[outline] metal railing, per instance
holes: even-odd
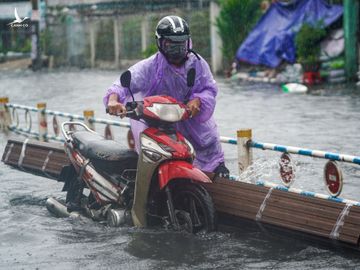
[[[39,139],[43,138],[45,140],[54,140],[64,142],[63,138],[59,136],[60,132],[59,131],[58,117],[66,118],[71,121],[76,120],[87,122],[90,128],[94,130],[93,124],[97,123],[112,126],[130,128],[130,124],[128,122],[120,121],[108,120],[110,119],[97,118],[92,115],[94,115],[93,111],[84,111],[84,116],[68,113],[57,111],[49,110],[45,107],[41,107],[45,103],[39,103],[40,107],[39,108],[17,104],[5,103],[4,106],[5,109],[11,109],[10,116],[11,114],[11,123],[7,128],[15,133],[27,135],[26,134]],[[38,118],[38,123],[44,122],[44,116],[53,116],[53,130],[54,134],[52,135],[48,134],[49,129],[41,131],[39,126],[39,132],[32,130],[32,119],[31,112],[41,114]],[[222,143],[235,144],[237,143],[236,139],[231,138],[222,136],[221,135],[220,139]],[[24,111],[25,123],[25,128],[20,127],[19,117],[18,110]],[[111,134],[104,134],[104,136],[108,138],[113,138],[112,133],[110,129]]]
[[[356,156],[343,154],[290,146],[260,142],[252,140],[252,130],[239,130],[236,144],[238,145],[238,157],[240,173],[244,172],[253,162],[253,149],[270,150],[268,151],[282,152],[279,163],[280,175],[283,185],[279,186],[275,184],[264,181],[258,181],[258,185],[264,185],[271,188],[283,189],[304,195],[308,195],[324,199],[335,198],[340,195],[343,185],[343,176],[342,171],[337,162],[345,162],[360,165],[360,156]],[[324,171],[324,181],[326,189],[330,195],[329,196],[311,192],[304,192],[297,189],[291,188],[295,178],[295,170],[296,166],[290,154],[305,156],[323,159],[327,159],[329,161],[325,164]],[[232,143],[235,139],[231,139]],[[238,177],[234,177],[235,181]]]
[[[94,118],[94,111],[84,111],[84,116],[46,109],[46,103],[39,103],[37,107],[26,106],[17,104],[5,103],[2,108],[3,114],[2,120],[3,126],[8,128],[11,131],[21,135],[30,136],[43,141],[53,140],[62,142],[66,141],[60,135],[60,126],[58,118],[64,118],[69,121],[77,120],[85,122],[91,129],[95,130],[94,124],[96,123],[105,125],[105,132],[104,136],[109,139],[113,137],[112,130],[108,127],[113,126],[131,128],[129,123],[99,118]],[[33,117],[31,113],[37,113],[37,122],[38,126],[36,132],[33,128]],[[20,123],[19,119],[19,109],[24,113],[24,121]],[[52,116],[52,132],[49,128],[47,116]],[[1,114],[1,107],[0,112]]]
[[[322,151],[318,150],[304,149],[296,147],[290,146],[279,145],[268,143],[264,143],[253,141],[248,142],[250,143],[249,147],[256,148],[264,150],[270,150],[282,152],[287,153],[291,153],[301,155],[314,157],[328,159],[330,160],[346,162],[350,163],[359,164],[360,166],[360,156],[355,156],[335,153]]]
[[[220,142],[228,144],[237,145],[238,155],[239,175],[245,172],[248,167],[253,163],[253,149],[258,149],[282,152],[279,164],[280,166],[280,174],[283,185],[278,185],[264,181],[259,181],[255,184],[266,186],[277,189],[286,190],[304,195],[314,196],[325,199],[335,198],[341,193],[343,184],[343,178],[341,170],[336,162],[345,162],[360,165],[360,156],[355,156],[296,147],[259,142],[252,140],[252,130],[239,130],[236,138],[220,136]],[[67,121],[79,120],[84,122],[90,129],[95,130],[95,123],[105,125],[104,134],[105,139],[114,139],[110,126],[128,128],[130,133],[130,123],[99,118],[94,117],[94,111],[84,111],[83,116],[75,114],[61,112],[46,109],[46,103],[39,103],[37,107],[33,107],[9,103],[7,98],[0,98],[0,129],[7,130],[20,134],[33,137],[44,141],[53,140],[62,142],[66,141],[60,135],[60,126],[58,121],[58,117],[66,118]],[[326,189],[330,194],[330,196],[316,193],[302,191],[291,187],[294,181],[295,175],[295,165],[290,154],[326,159],[330,160],[326,164],[324,170],[324,177]],[[38,131],[33,130],[32,112],[37,114]],[[25,127],[20,126],[18,109],[24,111],[24,121]],[[47,116],[52,116],[52,134],[49,133]],[[235,180],[239,180],[240,176],[231,175],[230,179]],[[133,147],[129,139],[129,147]]]

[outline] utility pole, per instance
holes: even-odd
[[[223,61],[221,47],[222,49],[222,41],[217,31],[217,28],[215,24],[216,23],[216,19],[218,16],[220,12],[220,7],[218,3],[214,1],[210,1],[210,21],[211,27],[210,25],[211,45],[211,64],[212,72],[216,74],[216,73],[220,73],[223,69],[223,65],[222,63]]]
[[[31,0],[32,9],[31,22],[32,43],[31,60],[32,58],[32,69],[35,71],[40,69],[41,67],[41,61],[40,40],[40,36],[39,21],[40,23],[39,5],[38,0]]]
[[[359,4],[358,0],[344,0],[344,22],[345,44],[345,63],[346,75],[348,80],[355,80],[358,67],[358,59],[357,55],[358,55],[357,37],[359,18],[358,16],[359,12]]]

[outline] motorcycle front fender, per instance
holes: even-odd
[[[208,176],[200,170],[196,168],[191,164],[185,161],[180,161],[172,161],[166,162],[160,165],[158,170],[159,178],[159,186],[161,190],[171,181],[175,179],[190,179],[196,182],[207,183],[212,183]]]

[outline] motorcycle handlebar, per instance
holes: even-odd
[[[133,103],[127,103],[126,106],[127,112],[123,114],[118,114],[114,116],[119,116],[130,117],[136,115],[135,108],[137,107],[137,103],[135,102],[131,102]],[[186,110],[189,116],[189,118],[192,118],[192,111],[188,108],[186,108]],[[110,109],[106,108],[106,113],[109,114],[109,110]]]
[[[135,113],[135,111],[131,110],[133,111],[127,111],[126,113],[122,114],[117,114],[114,116],[121,116],[128,117]],[[109,114],[109,110],[110,109],[106,108],[106,113]]]

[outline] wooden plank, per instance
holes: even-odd
[[[278,208],[275,208],[267,206],[264,211],[262,215],[272,215],[276,216],[280,219],[282,219],[286,220],[291,219],[292,222],[301,224],[306,225],[310,224],[313,226],[323,226],[327,225],[327,227],[330,231],[332,229],[334,224],[335,224],[337,219],[336,219],[318,218],[320,217],[315,218],[312,216],[305,213],[299,213],[295,211],[286,211],[280,210],[280,212]]]
[[[231,206],[216,205],[216,210],[222,213],[228,214],[243,218],[250,220],[254,220],[256,215],[256,214],[245,211],[242,211],[236,208],[230,207]]]
[[[69,161],[61,145],[57,144],[29,140],[26,146],[24,160],[23,158],[22,166],[26,171],[30,171],[34,173],[46,176],[43,172],[42,168],[46,159],[48,156],[50,151],[53,151],[46,166],[45,173],[49,174],[53,178],[58,177],[63,166],[69,164]],[[9,140],[5,151],[2,159],[3,161],[9,150],[11,144],[14,144],[11,150],[11,152],[6,163],[13,166],[18,167],[18,164],[22,149],[23,145],[23,140],[14,138]]]
[[[222,205],[223,207],[227,207],[239,209],[239,211],[245,211],[256,214],[258,212],[261,202],[258,203],[258,205],[255,205],[251,202],[250,202],[243,200],[239,200],[235,201],[230,204],[227,198],[221,197],[215,197],[214,199],[215,207],[219,205]]]
[[[299,223],[298,220],[304,219],[313,222],[313,220],[318,221],[322,221],[331,224],[332,228],[334,227],[341,212],[342,211],[338,211],[335,216],[331,217],[320,217],[319,213],[323,212],[322,211],[318,213],[312,214],[314,213],[306,213],[306,211],[300,212],[296,211],[299,209],[294,209],[293,211],[290,209],[283,209],[283,208],[280,210],[295,217],[293,221],[296,223]],[[347,235],[352,236],[359,238],[360,226],[355,224],[347,223],[346,224],[346,220],[344,226],[340,228],[340,232]],[[270,208],[271,209],[276,209],[276,205],[275,207],[271,205],[267,205],[266,209]]]
[[[359,215],[357,218],[349,216],[355,214],[350,212],[349,215],[344,217],[343,220],[344,223],[343,228],[351,228],[355,230],[360,234],[360,224],[358,223],[351,222],[353,221],[351,220],[356,220],[358,222],[359,218]]]
[[[357,216],[360,217],[360,206],[353,205],[352,207],[351,205],[351,210],[349,211],[353,213]]]
[[[260,205],[263,201],[266,196],[266,194],[257,194],[245,193],[237,191],[230,191],[227,193],[219,191],[215,189],[210,191],[209,190],[210,195],[214,198],[220,197],[227,200],[229,204],[237,200],[243,201],[243,200],[247,201],[252,202],[256,205]]]
[[[27,144],[35,147],[42,148],[46,150],[50,149],[53,150],[57,150],[64,153],[63,146],[61,143],[56,143],[42,142],[35,140],[30,139]],[[12,143],[22,145],[24,141],[25,140],[21,138],[17,138],[13,137],[15,138],[10,138],[8,141],[8,143]]]
[[[327,231],[323,231],[322,233],[330,233],[338,217],[342,210],[338,206],[334,208],[334,202],[327,202],[320,207],[322,209],[316,209],[316,205],[313,201],[311,197],[300,198],[300,195],[294,198],[289,198],[289,196],[285,196],[282,198],[277,198],[273,195],[271,195],[268,202],[268,208],[270,203],[273,203],[275,208],[281,206],[290,211],[293,211],[294,213],[291,217],[291,221],[295,218],[299,218],[299,208],[300,210],[300,219],[301,217],[301,212],[303,215],[303,219],[298,226],[305,226],[309,224],[313,225],[307,228],[308,231],[316,231],[322,228],[325,223],[327,226]],[[240,216],[244,217],[251,218],[251,212],[253,212],[252,218],[255,218],[256,214],[254,208],[250,213],[240,209],[235,210],[223,205],[218,209],[226,213]],[[346,238],[348,234],[356,235],[356,228],[355,230],[343,232],[343,239],[349,242]],[[217,197],[217,187],[214,186],[210,191],[211,192]],[[234,204],[234,200],[226,200],[222,203],[224,204],[230,203]],[[230,186],[228,185],[223,185],[221,189],[222,192],[226,191],[226,187],[223,186]],[[304,201],[306,205],[311,206],[310,211],[304,207]],[[230,196],[237,192],[228,192]],[[355,241],[353,236],[348,236],[353,238],[352,242],[356,242]],[[235,185],[236,188],[241,185]],[[320,217],[317,221],[316,218],[319,216]],[[286,205],[287,202],[290,205]],[[311,221],[315,219],[315,222]],[[302,198],[299,200],[297,199]]]
[[[318,198],[304,196],[295,193],[287,194],[291,192],[274,191],[272,195],[272,199],[275,200],[275,198],[278,202],[287,201],[291,201],[295,203],[300,205],[304,205],[308,207],[312,207],[315,206],[319,209],[324,210],[328,210],[332,209],[337,210],[341,209],[345,206],[344,205],[343,203],[333,202],[326,200],[320,199],[323,202],[320,204],[314,199],[318,199]],[[282,193],[286,193],[286,197],[285,194]]]
[[[262,222],[274,225],[281,227],[284,227],[289,229],[298,231],[310,234],[312,234],[320,236],[327,238],[329,238],[329,234],[325,231],[321,229],[316,229],[312,228],[310,229],[306,227],[300,226],[297,224],[290,221],[285,223],[283,223],[283,221],[273,217],[271,217],[265,216],[267,217],[263,217],[261,221]]]
[[[323,219],[312,219],[305,216],[298,215],[298,213],[294,213],[279,211],[276,209],[267,207],[262,214],[263,217],[267,217],[276,218],[279,220],[281,220],[285,223],[286,222],[291,222],[300,226],[308,227],[311,228],[324,230],[330,234],[333,228],[334,222],[329,220]]]
[[[208,186],[207,188],[210,193],[212,192],[216,192],[218,194],[222,193],[231,195],[236,196],[260,196],[265,197],[268,192],[268,190],[249,190],[238,187],[235,188],[231,186],[230,187],[226,185],[214,183],[214,184]]]
[[[221,202],[222,204],[231,206],[232,205],[246,205],[255,209],[256,209],[256,213],[258,211],[262,203],[262,200],[255,201],[254,197],[253,199],[241,198],[242,199],[229,200],[229,198],[225,196],[221,196],[217,195],[218,196],[212,196],[215,194],[210,194],[210,195],[213,199],[214,203],[219,203]]]
[[[299,194],[273,189],[270,196],[266,199],[266,206],[262,214],[260,222],[269,224],[284,228],[329,238],[332,231],[338,219],[340,214],[346,205],[345,204],[317,198],[304,196]],[[227,214],[251,220],[255,220],[260,208],[269,192],[270,188],[236,181],[230,181],[226,179],[218,179],[212,184],[204,184],[205,187],[213,198],[214,204],[218,212]],[[29,140],[26,147],[25,157],[22,164],[25,170],[29,170],[36,174],[41,174],[44,163],[47,157],[49,157],[45,172],[55,179],[59,176],[62,167],[70,162],[67,157],[61,144],[54,144]],[[360,234],[360,207],[356,206],[352,206],[348,214],[344,219],[344,225],[339,228],[339,240],[355,245],[358,245]],[[19,139],[9,140],[3,155],[3,159],[9,150],[11,142],[14,144],[10,154],[6,163],[13,166],[17,167],[22,148],[23,140]],[[53,153],[49,156],[49,151]]]
[[[355,224],[356,225],[360,225],[360,215],[358,213],[354,212],[352,208],[351,208],[348,216],[346,216],[344,220],[345,220],[345,223]]]
[[[8,162],[11,161],[13,162],[18,161],[21,151],[21,147],[16,147],[14,146],[11,150],[10,155],[8,157]],[[5,158],[4,156],[3,154],[3,158]]]
[[[338,239],[338,240],[349,243],[353,244],[358,246],[359,241],[359,237],[353,236],[344,235],[340,235]]]
[[[330,208],[323,206],[319,207],[311,201],[309,201],[305,203],[299,203],[299,201],[290,199],[291,198],[280,198],[276,195],[271,195],[267,202],[267,204],[270,206],[276,207],[285,211],[287,210],[292,211],[303,214],[308,214],[314,217],[314,218],[318,217],[323,218],[337,219],[340,210],[338,209],[334,210],[334,209],[330,207]]]
[[[286,209],[294,213],[286,218],[279,219],[278,215],[275,217],[263,215],[262,221],[274,225],[317,235],[328,238],[345,204],[325,200],[313,197],[306,197],[302,195],[278,190],[273,191],[267,202],[267,207],[272,205],[276,211]],[[255,219],[256,215],[254,209],[250,212],[228,205],[229,203],[234,204],[234,198],[231,200],[225,201],[220,205],[216,205],[218,211],[229,214],[249,219]],[[352,227],[347,227],[346,222],[340,233],[339,240],[353,244],[358,244],[359,232],[360,230],[358,226]],[[218,194],[217,190],[220,189],[222,193],[226,193],[226,189],[231,194],[230,190],[238,188],[247,187],[247,184],[235,182],[226,182],[223,180],[216,182],[217,186],[213,185],[209,192],[216,197]],[[349,213],[348,220],[359,225],[360,215],[352,214],[351,217]],[[251,195],[259,190],[253,187],[246,191]],[[267,194],[268,190],[262,192]],[[266,207],[264,212],[268,211]],[[221,188],[218,187],[221,183]],[[325,230],[323,225],[325,225]]]
[[[274,190],[273,193],[279,197],[288,198],[299,201],[299,203],[306,203],[311,201],[314,204],[321,206],[330,207],[336,209],[342,209],[345,205],[342,203],[332,201],[314,197],[305,196],[298,194],[295,193],[278,190]]]
[[[335,225],[336,221],[314,219],[310,217],[300,216],[295,213],[290,214],[288,213],[279,213],[275,211],[272,211],[268,209],[264,211],[262,221],[270,219],[271,220],[275,219],[284,226],[292,227],[292,226],[304,228],[309,232],[313,232],[314,235],[320,232],[327,234],[329,238]],[[359,227],[350,227],[346,224],[342,227],[340,227],[339,240],[355,244],[357,244],[359,237]]]
[[[360,231],[358,226],[355,226],[351,224],[348,224],[344,223],[344,224],[339,230],[339,234],[342,235],[346,234],[344,235],[354,236],[358,238],[359,238],[360,234]],[[335,227],[335,224],[334,225]]]
[[[234,188],[239,188],[245,190],[253,191],[258,192],[263,191],[267,193],[267,192],[269,189],[268,187],[260,186],[248,183],[236,181],[230,181],[226,179],[222,178],[223,179],[216,180],[214,184],[219,185],[221,185],[229,187],[229,189]]]

